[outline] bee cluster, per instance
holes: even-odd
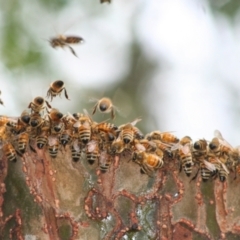
[[[230,171],[238,172],[240,156],[240,148],[234,148],[228,143],[224,139],[219,131],[215,130],[215,136],[209,143],[206,139],[201,139],[193,143],[191,138],[187,136],[180,139],[168,132],[154,131],[145,135],[135,125],[142,119],[137,119],[131,122],[118,126],[106,121],[98,123],[93,120],[85,109],[82,113],[64,114],[50,105],[48,101],[41,97],[36,97],[28,106],[29,110],[24,110],[19,118],[0,117],[0,133],[1,147],[9,161],[16,161],[18,156],[22,157],[29,146],[31,151],[36,152],[36,147],[41,150],[47,148],[50,157],[53,159],[57,157],[59,149],[65,149],[68,145],[71,150],[72,161],[77,162],[81,159],[82,153],[85,154],[87,161],[90,165],[97,163],[101,172],[106,172],[113,161],[115,156],[128,155],[132,161],[140,166],[140,172],[149,176],[153,176],[155,171],[163,167],[166,162],[174,159],[178,159],[180,171],[182,168],[188,178],[195,167],[196,171],[196,175],[191,179],[195,179],[200,171],[202,180],[206,181],[211,178],[219,177],[220,181],[225,181]],[[93,109],[92,115],[98,110],[103,113],[111,112],[111,118],[115,117],[114,106],[109,98],[104,97],[97,102]],[[63,80],[57,80],[51,84],[46,96],[53,99],[64,91],[66,99],[69,99]]]

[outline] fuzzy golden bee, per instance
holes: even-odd
[[[97,101],[96,105],[94,106],[92,114],[95,114],[96,110],[97,110],[102,113],[111,113],[111,118],[114,119],[115,117],[115,107],[112,102],[110,98],[104,97],[102,98],[101,99]]]
[[[89,164],[91,165],[98,161],[99,157],[99,149],[98,142],[96,140],[92,140],[89,142],[88,143],[86,147],[86,157]]]
[[[28,108],[30,108],[33,114],[34,113],[39,113],[46,108],[46,106],[44,106],[46,102],[47,107],[49,108],[51,108],[51,105],[47,102],[49,101],[43,100],[45,99],[39,96],[37,97],[35,97],[32,102],[29,103]]]
[[[4,103],[0,97],[0,103],[2,105],[4,105]],[[0,95],[1,97],[1,89],[0,91]]]
[[[78,162],[80,160],[81,154],[81,150],[77,139],[75,140],[74,140],[71,147],[71,151],[72,159],[74,162]]]
[[[84,42],[84,39],[82,37],[76,36],[72,36],[58,35],[60,36],[50,39],[50,44],[53,48],[62,47],[60,48],[68,47],[72,53],[73,55],[77,57],[77,55],[74,50],[70,45],[71,44],[79,44]]]
[[[157,169],[162,168],[164,163],[163,160],[163,153],[160,149],[157,154],[148,153],[144,152],[134,152],[133,159],[133,161],[140,165],[141,168],[140,171],[142,174],[146,174],[151,177],[152,177],[154,173]]]
[[[100,3],[106,3],[104,2],[111,3],[111,0],[100,0]]]
[[[53,98],[59,95],[60,96],[61,96],[61,92],[64,90],[65,97],[69,100],[69,99],[66,88],[65,89],[64,82],[60,80],[57,80],[53,82],[50,85],[50,87],[48,91],[47,92],[47,97],[50,97],[52,102],[52,100]]]
[[[144,137],[138,128],[134,126],[138,123],[137,122],[141,121],[141,119],[137,119],[132,122],[127,124],[125,124],[120,126],[119,129],[121,131],[120,136],[124,143],[127,144],[131,143],[135,138],[138,139],[143,139]]]
[[[5,153],[6,156],[9,161],[16,162],[17,160],[17,153],[20,156],[22,156],[21,153],[20,153],[14,149],[13,145],[10,143],[5,143],[2,148],[4,153]]]
[[[192,168],[193,164],[191,148],[192,146],[192,140],[189,136],[185,136],[174,146],[170,149],[175,150],[176,147],[177,149],[177,156],[180,162],[180,169],[183,168],[186,175],[187,176],[189,177],[190,176],[192,172]]]

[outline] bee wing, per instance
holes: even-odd
[[[171,147],[171,151],[172,151],[182,148],[182,144],[181,146],[180,142],[177,143],[172,146]]]
[[[53,136],[49,136],[48,139],[48,145],[51,146],[55,145],[57,142],[57,137]]]
[[[81,124],[80,121],[76,121],[73,125],[73,127],[77,128],[80,127]]]
[[[93,140],[91,140],[87,145],[88,152],[93,152],[95,149],[97,145],[97,141]]]
[[[146,151],[146,149],[142,144],[138,143],[136,143],[135,146],[136,147],[138,151]]]
[[[75,151],[76,150],[78,152],[80,152],[80,149],[77,138],[73,143],[73,145],[72,145]]]
[[[219,130],[215,130],[214,132],[214,136],[218,138],[220,143],[225,146],[230,148],[233,149],[233,146],[232,148],[231,144],[228,143],[223,137],[220,131]]]
[[[212,172],[216,171],[216,169],[215,165],[211,163],[204,159],[203,161],[205,166],[208,170]]]
[[[135,126],[138,122],[142,120],[143,119],[138,118],[136,119],[130,123],[132,126]]]
[[[190,151],[190,144],[189,143],[185,144],[185,145],[181,147],[181,149],[184,154],[188,154]]]
[[[221,165],[226,172],[228,175],[229,173],[229,171],[226,165],[223,163],[217,158],[216,159]]]

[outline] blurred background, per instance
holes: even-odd
[[[82,112],[84,107],[91,113],[94,104],[90,99],[98,99],[104,96],[110,97],[118,110],[115,123],[120,124],[132,121],[140,116],[142,120],[138,125],[144,133],[155,130],[172,131],[179,137],[189,135],[195,140],[202,138],[211,140],[215,129],[220,130],[227,141],[235,146],[240,144],[240,123],[240,45],[240,1],[232,0],[217,0],[213,1],[195,0],[183,0],[179,1],[169,0],[112,0],[111,4],[100,4],[100,0],[57,0],[21,1],[1,1],[0,18],[0,83],[1,97],[5,105],[0,107],[0,115],[19,116],[35,96],[45,96],[51,82],[58,79],[65,81],[70,101],[63,96],[52,101],[51,105],[64,113]],[[60,34],[82,36],[85,43],[73,46],[78,58],[71,53],[68,48],[52,48],[48,40]],[[110,116],[97,114],[93,118],[101,122]]]

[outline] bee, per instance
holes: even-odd
[[[77,130],[78,138],[83,144],[87,144],[90,141],[91,137],[91,125],[92,121],[89,117],[88,115],[81,114],[79,117],[78,121],[75,123],[74,123],[73,127]]]
[[[60,140],[61,144],[65,147],[67,144],[71,142],[72,138],[71,134],[69,130],[65,130],[61,133],[60,138]]]
[[[51,158],[56,158],[57,156],[58,151],[59,147],[59,143],[57,138],[53,136],[49,136],[48,139],[48,151]]]
[[[38,149],[42,149],[47,145],[48,141],[48,135],[47,137],[46,132],[42,132],[41,134],[37,136],[36,140],[36,144],[38,148]]]
[[[175,136],[172,134],[168,132],[152,131],[154,132],[152,132],[145,137],[149,140],[160,140],[162,142],[169,144],[175,144],[179,142],[179,139]]]
[[[237,176],[237,172],[239,175],[240,171],[240,146],[233,148],[230,155],[230,168],[235,172],[235,176],[234,178],[235,180]]]
[[[96,104],[93,109],[92,115],[95,114],[95,113],[97,109],[102,113],[107,113],[111,112],[111,118],[114,119],[115,117],[115,107],[112,102],[111,99],[110,99],[106,97],[101,98],[103,99],[98,100]]]
[[[163,161],[163,152],[160,150],[158,150],[157,154],[148,153],[139,151],[133,153],[133,161],[137,163],[141,166],[140,171],[142,174],[146,174],[151,177],[153,176],[154,171],[158,169],[163,167],[164,162]]]
[[[48,116],[50,120],[50,121],[54,122],[58,122],[56,123],[60,122],[64,115],[60,112],[59,111],[58,109],[52,108],[49,113]]]
[[[95,140],[90,140],[92,141],[88,142],[86,150],[86,157],[89,164],[91,165],[99,159],[99,149],[98,142]]]
[[[99,168],[102,173],[108,172],[107,171],[109,168],[112,162],[112,156],[107,153],[107,151],[103,151],[100,153],[99,160],[99,164],[100,162]]]
[[[157,146],[156,143],[155,143],[151,141],[146,140],[148,139],[144,139],[138,140],[139,139],[134,139],[133,141],[133,145],[132,147],[133,151],[145,151],[149,153],[149,152],[153,153],[157,150]]]
[[[135,126],[137,122],[141,121],[141,119],[137,119],[132,122],[121,126],[119,128],[121,131],[120,135],[124,143],[127,144],[131,143],[134,139],[134,138],[139,139],[143,139],[144,137],[145,136],[141,135],[139,129],[135,127]]]
[[[27,125],[29,124],[31,117],[31,115],[27,112],[29,111],[25,110],[21,113],[20,119],[19,117],[19,122],[21,122],[21,124],[26,126]]]
[[[34,114],[32,114],[30,120],[30,122],[29,123],[32,128],[38,128],[43,125],[45,121],[44,120],[40,115],[41,114],[36,113]]]
[[[102,3],[106,2],[111,3],[111,0],[100,0],[100,3]]]
[[[78,143],[78,140],[75,140],[72,145],[71,150],[72,159],[74,162],[78,162],[80,160],[81,154],[81,150]]]
[[[85,42],[83,41],[85,40],[81,37],[77,36],[70,36],[58,35],[60,36],[50,39],[50,44],[53,48],[60,47],[62,48],[67,47],[69,48],[73,55],[77,57],[77,56],[74,50],[69,44],[77,44]]]
[[[29,103],[28,108],[30,108],[33,114],[34,113],[40,113],[43,109],[47,108],[43,105],[46,103],[47,107],[50,108],[51,108],[51,106],[48,102],[48,101],[45,100],[41,97],[37,97],[35,98],[34,98],[32,102]]]
[[[57,80],[52,83],[51,84],[49,90],[47,92],[47,97],[51,97],[51,102],[54,96],[55,98],[57,95],[61,96],[61,93],[64,89],[64,92],[66,99],[71,100],[68,97],[68,95],[66,89],[64,85],[64,82],[60,80]]]
[[[3,148],[3,152],[4,152],[6,156],[9,161],[16,162],[17,160],[16,154],[19,154],[17,155],[22,156],[21,153],[20,153],[14,149],[13,145],[11,143],[7,143],[5,144],[4,144],[2,148]]]
[[[180,171],[183,166],[183,168],[185,173],[188,177],[190,176],[192,172],[192,168],[193,164],[192,157],[191,149],[192,143],[192,139],[188,136],[184,136],[177,144],[170,149],[175,150],[176,146],[177,148],[177,155],[180,162]]]
[[[3,105],[4,105],[4,103],[0,97],[0,104]],[[1,94],[1,89],[0,91],[0,96]]]
[[[117,154],[121,153],[125,150],[125,146],[126,147],[124,142],[123,141],[119,136],[118,138],[113,141],[110,147],[110,153],[113,154]]]
[[[118,127],[111,123],[104,122],[100,123],[95,123],[95,122],[91,124],[92,132],[94,134],[99,135],[102,141],[107,142],[111,142],[117,137],[118,131]]]
[[[18,149],[20,152],[20,153],[24,154],[26,150],[27,144],[28,146],[29,138],[29,134],[25,132],[23,133],[21,133],[18,138]]]

